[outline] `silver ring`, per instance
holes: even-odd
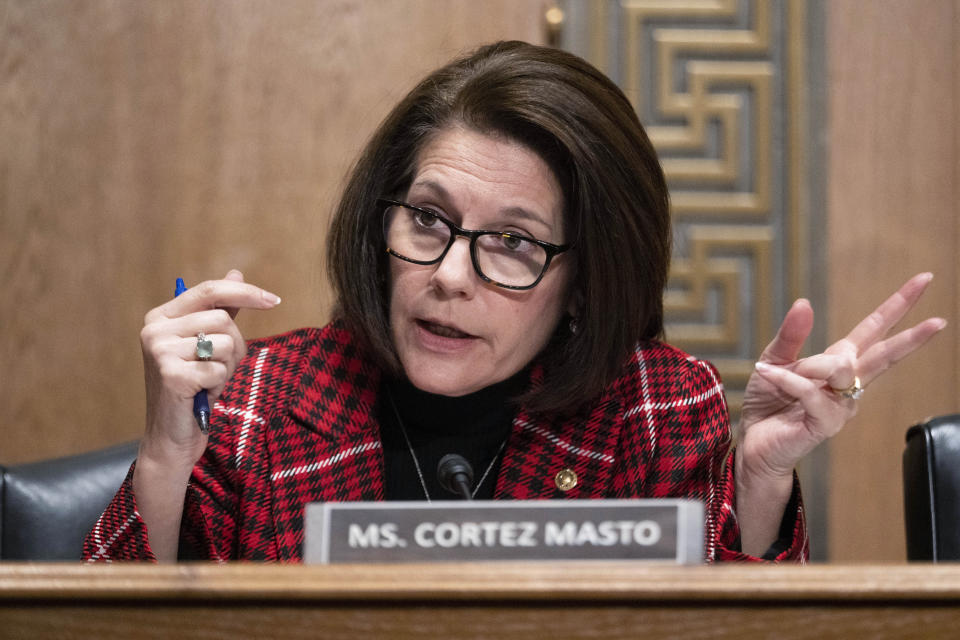
[[[855,400],[859,400],[863,396],[864,389],[858,376],[855,376],[852,384],[848,387],[843,389],[831,388],[832,391],[843,397]]]
[[[197,342],[195,350],[198,360],[205,361],[211,360],[213,356],[213,343],[206,338],[205,333],[201,331],[197,335]]]

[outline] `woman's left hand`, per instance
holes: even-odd
[[[819,444],[836,434],[857,412],[857,400],[850,396],[857,380],[863,389],[897,362],[913,352],[947,325],[943,318],[930,318],[887,338],[888,333],[916,303],[932,279],[932,273],[922,273],[913,277],[854,328],[847,336],[831,345],[821,354],[797,359],[813,325],[813,310],[807,300],[797,300],[788,312],[776,336],[763,352],[747,385],[743,405],[736,464],[738,503],[742,531],[748,511],[754,517],[783,499],[792,484],[793,469],[799,461]],[[771,487],[775,495],[764,495],[764,485]],[[773,531],[780,522],[776,517]],[[745,498],[751,505],[742,504]]]

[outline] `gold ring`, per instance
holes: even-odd
[[[839,389],[831,387],[831,390],[843,397],[858,400],[863,395],[864,389],[858,376],[855,376],[852,385],[843,389]]]

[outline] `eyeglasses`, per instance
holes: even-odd
[[[458,236],[469,238],[472,264],[478,276],[485,281],[507,289],[524,290],[532,288],[540,282],[554,256],[569,249],[570,245],[557,245],[535,239],[513,232],[463,229],[433,211],[390,199],[378,199],[377,205],[385,208],[383,216],[383,231],[388,253],[398,258],[415,264],[430,265],[441,261]]]

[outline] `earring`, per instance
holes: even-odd
[[[569,324],[569,330],[571,334],[576,335],[579,330],[579,325],[578,321],[576,317],[571,317]]]

